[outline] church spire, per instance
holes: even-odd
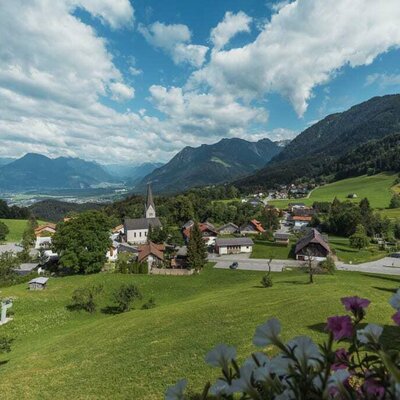
[[[151,185],[152,184],[148,183],[147,190],[147,195],[145,208],[146,214],[146,218],[155,218],[156,216],[155,206],[152,192]]]

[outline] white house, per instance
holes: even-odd
[[[124,228],[125,238],[126,242],[134,244],[142,244],[147,243],[148,238],[148,234],[149,228],[162,228],[162,225],[160,221],[156,216],[156,211],[150,184],[149,183],[147,191],[147,198],[145,206],[145,217],[133,219],[127,218],[124,221]]]
[[[238,238],[217,238],[215,244],[215,249],[219,255],[233,254],[246,253],[252,253],[254,243],[253,243],[252,239],[245,237],[240,237]]]

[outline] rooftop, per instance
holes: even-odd
[[[244,237],[241,237],[237,238],[217,238],[216,241],[216,247],[235,246],[250,246],[254,245],[254,243],[251,238]]]

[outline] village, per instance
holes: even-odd
[[[330,247],[328,235],[311,226],[316,213],[315,209],[300,202],[293,201],[283,210],[268,205],[267,201],[261,203],[261,208],[275,219],[275,229],[266,228],[260,221],[254,218],[239,226],[230,221],[218,226],[208,221],[200,222],[189,220],[181,226],[182,245],[174,245],[166,238],[154,238],[154,232],[162,232],[163,226],[158,216],[151,185],[149,183],[142,218],[124,218],[121,224],[113,228],[109,233],[110,245],[105,255],[103,271],[113,271],[120,260],[141,265],[140,273],[163,275],[190,275],[198,271],[191,265],[188,255],[188,247],[194,227],[199,230],[207,254],[205,259],[214,262],[217,268],[268,270],[272,265],[273,271],[283,271],[287,268],[302,267],[311,263],[315,266],[329,258],[335,262],[339,261],[334,250]],[[36,227],[34,231],[35,239],[32,253],[39,262],[23,263],[14,270],[20,276],[38,276],[29,281],[29,288],[36,290],[45,288],[49,277],[54,276],[54,269],[47,267],[57,265],[60,256],[55,252],[52,239],[57,230],[57,225],[53,223],[46,223]],[[253,257],[254,249],[261,245],[268,246],[269,251],[261,256]],[[260,208],[261,193],[249,197],[251,201],[258,202],[253,206]],[[355,267],[340,262],[336,265],[344,269],[351,269]],[[283,260],[279,258],[285,248],[291,255]],[[68,224],[72,217],[65,217],[62,224]]]

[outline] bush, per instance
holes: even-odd
[[[0,221],[0,241],[4,241],[6,238],[6,237],[9,232],[8,226],[4,223]]]
[[[319,263],[319,266],[322,271],[327,273],[329,274],[333,274],[336,270],[335,262],[334,262],[333,258],[328,256],[327,259]]]
[[[272,277],[270,273],[268,273],[264,275],[261,280],[261,283],[264,288],[272,287],[273,285]]]
[[[154,298],[150,298],[148,302],[144,304],[143,303],[142,309],[151,309],[157,306],[156,305]]]
[[[135,299],[141,299],[142,296],[139,290],[135,285],[131,284],[122,284],[114,293],[114,299],[117,304],[117,309],[121,312],[125,312],[131,309],[132,304]]]
[[[79,288],[78,288],[73,292],[71,304],[67,307],[71,310],[82,310],[86,311],[90,313],[94,313],[97,307],[95,301],[96,296],[103,291],[103,285],[95,285]]]
[[[400,195],[396,194],[394,194],[391,199],[389,206],[390,209],[399,208],[400,208]]]
[[[11,351],[11,344],[13,340],[13,339],[10,338],[5,336],[1,336],[0,339],[0,353],[7,353]]]
[[[369,239],[367,235],[366,236],[365,228],[360,223],[358,226],[357,224],[356,232],[352,235],[351,235],[349,240],[350,244],[350,246],[357,249],[361,249],[367,247],[369,243]]]

